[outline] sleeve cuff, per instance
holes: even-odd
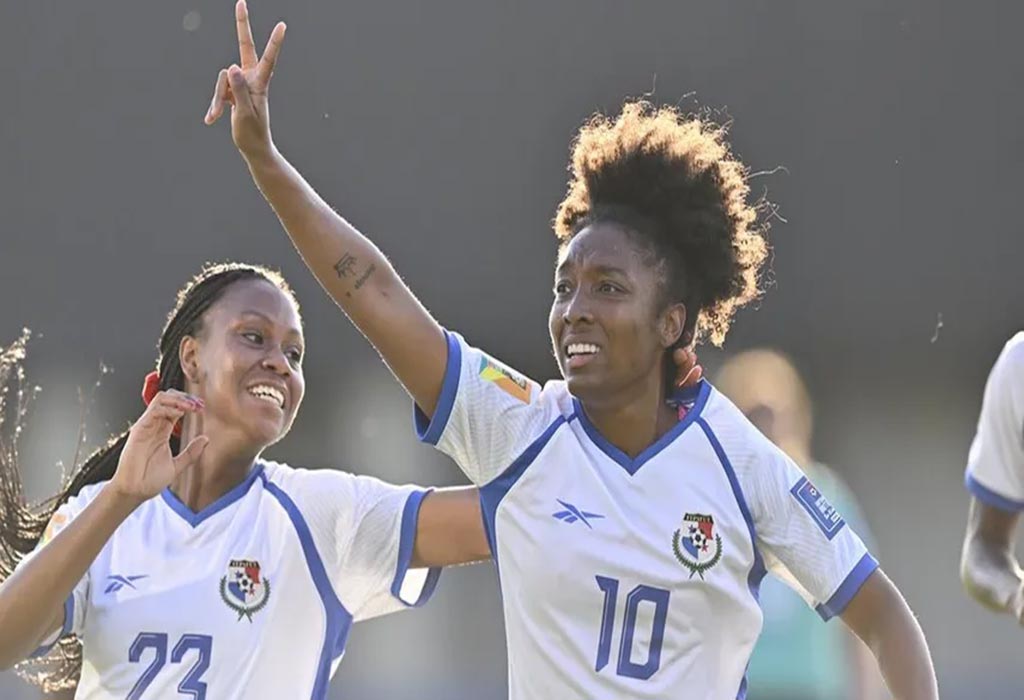
[[[827,621],[843,612],[849,603],[869,577],[880,565],[870,553],[865,553],[857,564],[827,602],[818,605],[816,610],[823,620]]]
[[[38,648],[31,654],[29,658],[34,659],[44,656],[49,653],[59,640],[69,634],[73,628],[75,607],[74,598],[74,593],[71,593],[65,601],[64,606],[64,619],[62,627],[46,640],[44,644]]]
[[[991,506],[1004,511],[1015,513],[1024,510],[1024,502],[1008,498],[995,492],[981,484],[969,471],[965,477],[965,485],[967,490],[978,500],[986,505]]]
[[[419,407],[414,405],[414,419],[417,436],[422,441],[432,445],[437,445],[448,423],[457,393],[461,371],[461,345],[457,336],[449,331],[445,331],[448,348],[446,370],[440,395],[433,416],[428,418]]]
[[[397,600],[410,607],[419,607],[426,603],[432,595],[437,585],[441,571],[440,567],[425,570],[425,574],[410,576],[409,568],[412,560],[420,507],[423,500],[430,491],[416,491],[409,496],[403,509],[398,558],[395,577],[391,587],[391,593]]]

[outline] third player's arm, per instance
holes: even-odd
[[[1024,575],[1015,556],[1015,533],[1021,514],[1001,510],[972,498],[961,559],[961,578],[968,593],[979,602],[996,611],[1008,611],[1024,624]]]
[[[206,122],[215,122],[226,103],[231,105],[232,138],[246,161],[255,183],[276,213],[301,256],[326,291],[370,341],[426,415],[432,416],[441,389],[447,361],[447,343],[442,329],[411,292],[379,249],[325,202],[276,148],[271,135],[268,107],[268,87],[285,32],[283,23],[275,28],[262,58],[256,55],[244,0],[235,6],[241,64],[221,71]]]
[[[847,626],[864,641],[877,660],[878,666],[894,700],[935,700],[939,697],[933,665],[923,631],[900,592],[888,577],[878,568],[863,584],[841,615]]]

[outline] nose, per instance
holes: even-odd
[[[588,297],[582,290],[577,289],[565,303],[562,315],[563,320],[566,324],[571,325],[581,322],[593,322],[593,316]]]
[[[264,368],[284,377],[291,376],[292,369],[287,356],[284,350],[280,348],[272,348],[263,356],[262,365]]]

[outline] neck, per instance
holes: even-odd
[[[249,449],[233,449],[221,442],[211,439],[199,461],[179,474],[171,484],[170,488],[177,498],[193,512],[198,513],[216,501],[246,479],[259,453]],[[187,445],[195,436],[187,430],[182,433],[181,445]]]
[[[647,382],[634,393],[627,396],[617,396],[610,400],[580,400],[590,421],[606,440],[633,459],[678,423],[678,412],[667,404],[661,377],[656,375],[651,382]]]

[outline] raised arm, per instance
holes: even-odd
[[[937,700],[939,696],[933,665],[923,632],[908,605],[894,584],[881,570],[877,568],[864,583],[841,615],[844,622],[869,648],[877,660],[878,666],[894,700]]]
[[[180,392],[160,392],[131,430],[120,457],[117,471],[111,483],[62,530],[0,585],[0,669],[7,669],[26,658],[64,624],[65,631],[70,629],[72,620],[66,620],[64,604],[115,530],[141,503],[159,493],[178,473],[195,463],[204,450],[207,441],[205,437],[195,438],[177,457],[172,456],[168,440],[174,425],[186,414],[203,410],[200,403]]]
[[[330,296],[364,334],[426,415],[432,416],[441,389],[447,361],[447,344],[442,329],[415,297],[380,250],[345,219],[338,215],[311,187],[275,146],[271,133],[268,108],[268,88],[286,31],[283,22],[275,27],[261,59],[256,56],[245,0],[239,0],[235,9],[241,63],[219,72],[213,100],[204,121],[211,125],[221,116],[225,104],[230,104],[232,136],[256,184],[277,215],[302,258]]]

